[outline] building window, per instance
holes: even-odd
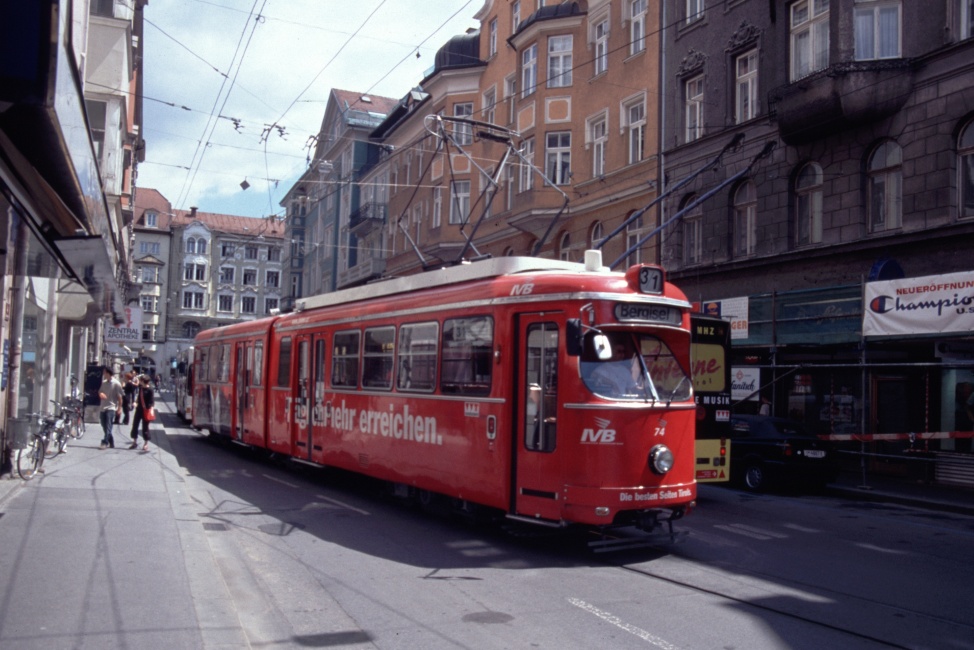
[[[155,212],[147,211],[144,215],[144,223],[145,227],[152,228],[158,228],[157,215]]]
[[[232,243],[223,243],[221,246],[221,257],[226,258],[233,257],[235,250],[235,245]]]
[[[703,117],[704,83],[703,76],[699,76],[685,82],[685,110],[686,130],[685,132],[686,142],[690,142],[699,138],[703,133]]]
[[[257,269],[244,269],[243,273],[242,284],[246,286],[252,286],[256,285],[257,279]]]
[[[148,313],[156,313],[158,310],[158,297],[150,295],[140,295],[140,301],[143,312]]]
[[[280,271],[266,271],[265,282],[266,287],[271,288],[280,288]]]
[[[689,265],[699,263],[702,259],[703,246],[702,241],[702,207],[698,204],[692,211],[684,215],[682,219],[683,223],[683,258],[684,264]],[[680,209],[684,209],[698,198],[694,195],[690,195],[683,202]]]
[[[220,284],[233,284],[234,282],[235,269],[232,267],[224,267],[220,269],[219,280]]]
[[[489,46],[488,57],[492,57],[496,54],[497,50],[498,28],[497,19],[495,18],[489,22]]]
[[[245,258],[249,260],[257,260],[259,256],[259,250],[257,246],[249,245],[245,247]]]
[[[233,295],[218,295],[218,307],[217,311],[224,313],[231,313],[233,310]]]
[[[265,303],[265,307],[264,314],[270,314],[272,310],[275,310],[279,308],[279,302],[278,298],[265,298],[264,305]]]
[[[545,172],[548,179],[556,185],[565,185],[570,182],[571,166],[571,132],[557,132],[546,134],[546,159]]]
[[[184,267],[184,281],[206,281],[206,264],[199,264],[187,263]]]
[[[191,321],[183,323],[182,330],[183,338],[194,338],[199,332],[201,328],[200,324],[196,322]]]
[[[636,100],[623,105],[623,114],[628,132],[627,136],[628,144],[628,163],[632,164],[641,161],[644,154],[646,118],[645,99],[641,97]]]
[[[537,44],[531,44],[522,54],[522,97],[526,97],[534,92],[537,82]]]
[[[791,4],[790,11],[791,79],[795,80],[827,67],[829,59],[829,0],[802,0]]]
[[[277,262],[281,262],[281,251],[280,247],[270,247],[268,250],[268,261]]]
[[[203,255],[207,253],[207,240],[203,239],[198,239],[196,246],[197,254]]]
[[[569,233],[565,231],[559,241],[559,259],[563,261],[569,261],[571,256],[571,239]]]
[[[154,324],[143,324],[142,329],[142,341],[155,341],[156,327],[158,327]]]
[[[900,16],[900,2],[861,2],[855,6],[855,60],[870,60],[900,57],[901,47]]]
[[[470,181],[455,181],[451,183],[451,194],[449,224],[465,224],[468,222],[470,213]]]
[[[800,246],[818,243],[822,242],[823,206],[823,175],[821,167],[817,163],[811,162],[803,166],[796,178],[795,189],[796,227],[796,244]]]
[[[758,116],[758,58],[756,49],[736,57],[736,100],[735,117],[737,123],[743,123]]]
[[[591,228],[588,246],[593,249],[600,243],[604,236],[604,231],[602,223],[597,221]]]
[[[184,309],[204,309],[204,295],[202,292],[192,291],[187,291],[183,293],[183,299],[182,304]]]
[[[143,283],[159,283],[159,271],[158,267],[150,266],[141,266],[141,277]]]
[[[974,0],[959,0],[960,4],[959,18],[960,22],[959,34],[961,39],[967,39],[974,36]]]
[[[705,0],[686,0],[686,21],[688,24],[694,22],[703,18],[705,9]]]
[[[609,20],[602,20],[595,27],[594,73],[596,76],[606,72],[608,67],[608,58]]]
[[[533,170],[535,153],[535,142],[534,138],[529,138],[523,141],[522,155],[524,159],[519,166],[519,192],[524,192],[533,189],[534,179],[534,174]]]
[[[552,88],[572,86],[572,58],[573,38],[570,34],[548,37],[547,80],[547,86]]]
[[[483,109],[482,113],[485,121],[491,124],[495,122],[496,115],[495,111],[496,99],[496,94],[495,87],[492,86],[490,89],[484,92],[482,97],[483,105]],[[422,168],[421,163],[418,167]]]
[[[511,5],[512,19],[512,35],[517,33],[521,22],[520,13],[521,4],[519,0],[517,0]]]
[[[629,5],[630,11],[630,55],[635,55],[645,50],[647,0],[631,0]]]
[[[433,207],[431,228],[438,228],[441,226],[442,208],[442,187],[435,187],[433,190]]]
[[[454,135],[458,144],[463,146],[472,144],[473,140],[472,124],[461,122],[456,122],[454,129]],[[454,104],[454,116],[461,118],[472,118],[473,112],[473,103],[470,102],[466,103],[460,103]],[[407,177],[406,182],[408,183],[408,176],[409,172],[407,166]]]
[[[190,238],[186,240],[185,251],[186,254],[196,254],[196,238]]]
[[[152,254],[157,255],[160,253],[161,247],[159,242],[144,242],[140,242],[139,250],[141,254]]]
[[[900,147],[894,142],[886,141],[879,145],[870,156],[867,169],[868,201],[867,206],[870,232],[886,231],[901,227],[902,193],[902,155]]]
[[[637,246],[642,235],[643,221],[641,216],[626,226],[626,250],[630,251],[627,262],[629,267],[641,263],[641,249]]]
[[[960,196],[959,205],[959,217],[965,219],[974,217],[974,119],[962,129],[958,144],[958,163],[959,179],[958,184]]]
[[[241,313],[252,314],[256,314],[256,297],[252,296],[244,296],[241,300]]]
[[[755,252],[757,200],[755,187],[752,182],[747,181],[738,188],[734,195],[734,255],[740,257],[752,256]]]
[[[600,178],[604,176],[606,172],[606,148],[608,139],[607,118],[605,114],[593,119],[589,123],[589,137],[592,149],[593,157],[593,178]]]

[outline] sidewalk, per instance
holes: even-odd
[[[150,450],[128,450],[130,426],[115,434],[115,449],[98,449],[102,434],[99,424],[88,422],[83,439],[69,441],[66,454],[44,461],[43,472],[27,483],[15,475],[0,482],[0,647],[12,648],[93,647],[106,648],[237,648],[247,643],[235,606],[208,541],[199,513],[186,488],[189,476],[173,455],[163,425],[177,423],[169,402],[158,401],[160,420],[152,424]]]
[[[918,482],[906,478],[890,477],[868,472],[864,477],[862,473],[849,470],[841,472],[836,481],[830,484],[827,489],[828,494],[851,500],[892,503],[936,511],[970,515],[974,515],[974,490],[956,487]]]

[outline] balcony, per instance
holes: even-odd
[[[865,124],[871,123],[893,115],[903,107],[912,92],[915,66],[913,61],[904,59],[880,61],[854,61],[842,62],[769,92],[768,103],[771,120],[777,123],[781,139],[789,145],[800,145]]]
[[[370,233],[380,228],[385,225],[388,214],[388,205],[384,203],[369,202],[361,205],[358,210],[351,214],[349,224],[349,231],[360,237]]]
[[[369,280],[380,277],[385,270],[386,264],[386,259],[377,255],[375,256],[364,256],[360,262],[354,266],[339,272],[337,280],[338,288],[345,288],[362,284]]]

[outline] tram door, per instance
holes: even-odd
[[[308,459],[323,463],[322,455],[324,447],[325,405],[325,371],[326,339],[322,336],[313,337],[310,384],[311,388],[310,419],[308,446]]]
[[[265,388],[263,380],[263,341],[236,342],[236,374],[234,384],[236,388],[235,401],[235,438],[249,444],[265,445],[263,426],[265,407]]]
[[[517,407],[514,443],[515,480],[512,495],[512,507],[515,513],[527,516],[542,516],[558,519],[560,509],[559,491],[564,482],[557,436],[558,422],[558,359],[559,333],[558,324],[548,315],[521,315],[518,322]]]
[[[311,336],[307,335],[295,336],[295,348],[294,379],[292,383],[292,399],[293,417],[290,422],[291,432],[290,438],[293,445],[292,453],[295,457],[306,459],[310,457],[310,433],[311,375]]]
[[[246,350],[248,342],[236,342],[234,354],[234,377],[233,386],[234,390],[233,401],[233,427],[232,436],[234,440],[242,441],[244,436],[247,397],[248,389],[248,375],[245,365]]]

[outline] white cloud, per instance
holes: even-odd
[[[143,136],[147,144],[146,160],[139,167],[138,186],[156,188],[178,208],[198,207],[205,211],[258,217],[282,211],[278,202],[305,168],[308,138],[318,133],[329,90],[335,88],[400,98],[421,80],[433,63],[435,52],[452,37],[476,26],[472,15],[483,6],[480,0],[237,0],[154,0],[145,8]],[[250,186],[245,192],[239,185],[245,178]]]

